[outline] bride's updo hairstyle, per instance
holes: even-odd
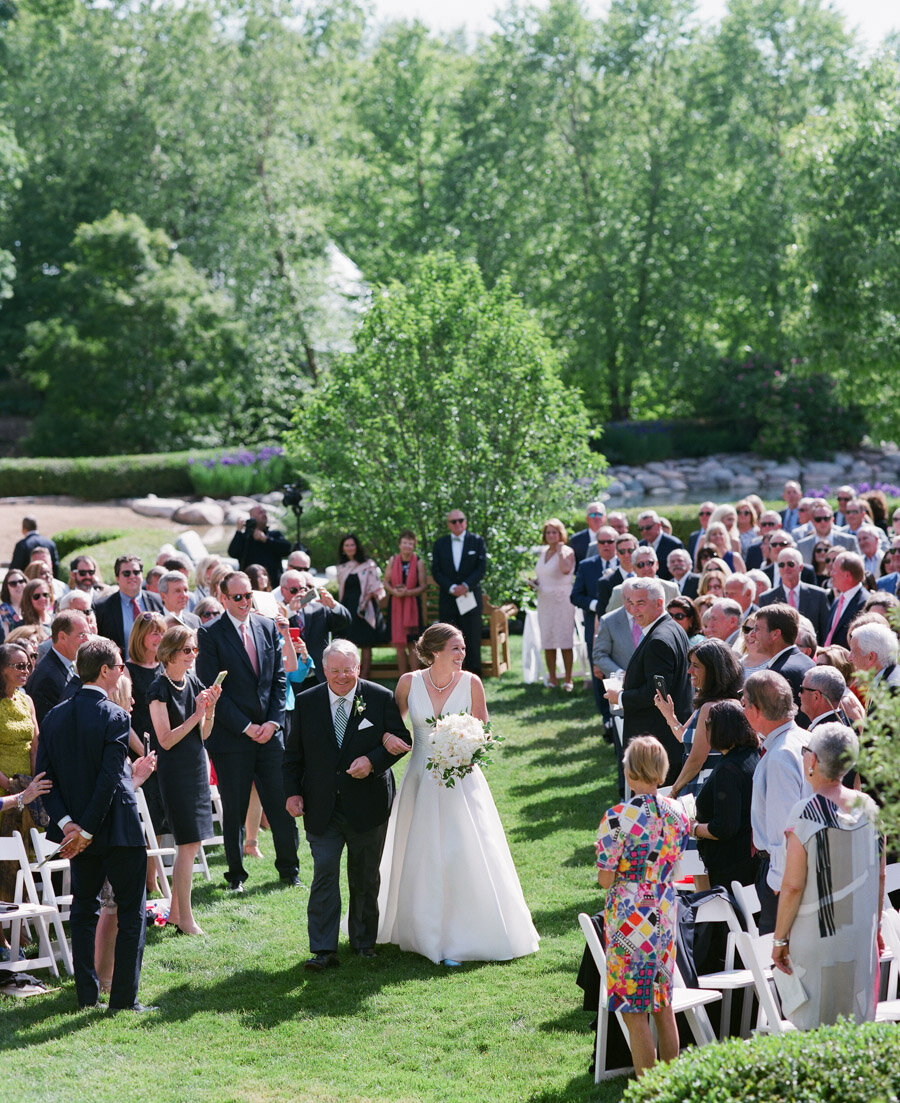
[[[459,629],[450,624],[438,622],[428,627],[416,643],[415,648],[418,657],[425,666],[431,666],[437,654],[443,650],[451,639],[461,635]]]

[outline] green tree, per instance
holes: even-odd
[[[434,254],[425,257],[406,285],[394,283],[377,294],[358,334],[355,353],[341,358],[321,388],[297,408],[286,443],[313,484],[314,497],[330,515],[348,527],[357,527],[383,556],[394,550],[399,530],[412,527],[426,548],[444,531],[443,516],[451,506],[465,506],[471,527],[486,537],[490,559],[486,587],[495,601],[517,594],[524,555],[515,549],[536,542],[543,513],[565,511],[587,493],[583,480],[594,488],[603,460],[587,449],[588,421],[581,400],[560,381],[558,360],[545,336],[503,278],[487,290],[476,264]]]
[[[0,120],[0,219],[6,213],[20,185],[21,172],[24,166],[24,156],[12,130],[6,123]],[[12,285],[15,272],[15,265],[12,253],[8,250],[0,248],[0,304],[12,295]]]
[[[57,282],[57,314],[29,325],[24,359],[27,376],[46,398],[33,427],[32,445],[39,455],[87,455],[160,451],[229,442],[245,423],[241,380],[247,370],[242,327],[233,320],[233,305],[182,257],[162,231],[148,229],[138,216],[112,212],[105,220],[79,227],[73,243],[73,257]]]

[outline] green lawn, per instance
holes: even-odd
[[[305,921],[306,890],[281,889],[270,860],[254,864],[244,897],[227,898],[221,887],[222,857],[215,857],[213,884],[195,880],[196,915],[209,937],[195,940],[154,929],[149,932],[140,995],[144,1003],[160,1004],[160,1013],[145,1017],[76,1011],[73,983],[66,978],[59,992],[20,1002],[4,1000],[0,1012],[3,1077],[16,1100],[227,1100],[541,1101],[619,1100],[624,1081],[595,1088],[588,1072],[593,1037],[574,981],[583,945],[576,917],[579,910],[595,910],[600,896],[592,877],[592,841],[600,815],[614,799],[613,754],[601,738],[589,690],[568,696],[538,687],[523,687],[516,672],[486,684],[495,726],[507,736],[488,774],[542,943],[536,955],[506,964],[468,964],[452,971],[391,947],[381,947],[376,961],[367,964],[344,952],[342,968],[317,976],[302,969],[307,952]],[[312,863],[301,842],[301,876],[308,882]],[[260,845],[271,855],[271,840],[265,833]]]

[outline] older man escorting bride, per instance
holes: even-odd
[[[391,942],[449,966],[464,961],[506,960],[536,952],[539,939],[521,889],[506,837],[486,780],[477,765],[451,788],[440,785],[438,771],[429,771],[430,734],[437,718],[464,711],[485,722],[489,719],[481,679],[462,669],[466,648],[460,631],[451,625],[439,623],[427,628],[416,646],[425,669],[402,675],[395,694],[401,715],[411,719],[415,744],[389,822],[381,868],[379,942]],[[388,733],[383,740],[386,751],[400,755],[409,747]]]

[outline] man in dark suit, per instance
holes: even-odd
[[[824,646],[835,644],[847,648],[847,628],[853,619],[863,608],[868,593],[861,587],[865,575],[862,557],[852,552],[841,552],[832,563],[831,577],[832,589],[835,596],[830,610]]]
[[[195,631],[201,626],[200,620],[196,615],[189,611],[191,596],[188,580],[180,570],[171,570],[165,572],[159,579],[158,587],[164,610],[164,614],[169,620],[173,618],[179,623]]]
[[[79,647],[90,638],[91,632],[87,619],[83,614],[73,611],[64,611],[55,616],[51,625],[51,646],[43,657],[38,662],[24,687],[34,704],[37,721],[40,725],[49,711],[63,700],[75,693],[81,684],[75,669],[75,660]]]
[[[599,555],[583,559],[576,567],[574,580],[570,594],[570,602],[583,610],[584,634],[588,654],[592,653],[598,596],[597,588],[604,570],[604,561]],[[594,675],[593,686],[595,702],[599,711],[604,714],[603,707],[606,703],[602,695],[602,685]]]
[[[12,554],[10,566],[15,569],[24,571],[31,561],[32,550],[39,547],[47,549],[50,554],[52,569],[54,577],[58,576],[59,560],[57,546],[52,539],[41,536],[38,532],[38,522],[33,516],[24,516],[22,523],[23,537],[16,543]]]
[[[618,561],[618,566],[606,572],[598,583],[597,590],[597,603],[595,614],[598,619],[606,612],[613,590],[628,578],[634,576],[632,557],[638,546],[637,538],[630,534],[619,535],[616,544],[616,553]]]
[[[486,549],[484,539],[468,532],[465,514],[460,509],[451,509],[447,516],[449,534],[441,537],[434,543],[432,557],[432,575],[439,588],[439,615],[441,620],[460,628],[466,647],[464,669],[481,676],[481,647],[482,597],[480,584],[486,569]],[[458,602],[469,604],[474,598],[474,606],[461,613]]]
[[[802,557],[798,549],[788,548],[779,554],[777,564],[781,581],[778,586],[765,592],[760,596],[759,603],[762,607],[777,603],[786,604],[795,609],[812,623],[819,644],[823,644],[828,628],[830,598],[824,589],[802,582],[801,575],[803,564]]]
[[[283,561],[291,552],[291,545],[284,533],[279,530],[269,529],[267,512],[263,506],[259,505],[250,508],[248,520],[239,522],[237,530],[229,543],[228,555],[237,560],[242,570],[254,563],[264,567],[270,579],[279,578],[282,572]]]
[[[635,622],[632,615],[630,592],[632,579],[623,583],[624,593],[624,605],[614,611],[598,618],[591,655],[593,676],[603,693],[602,679],[626,668],[636,648],[635,637],[639,639],[642,631],[639,626],[634,630]],[[620,796],[624,796],[623,748],[618,727],[609,712],[609,702],[604,698],[604,704],[608,707],[603,714],[604,723],[609,715],[610,722],[606,729],[616,754],[618,779],[618,791]]]
[[[251,614],[252,588],[244,572],[231,572],[220,583],[220,599],[226,611],[218,619],[198,631],[197,673],[203,685],[212,685],[220,671],[227,671],[207,747],[214,764],[223,807],[223,836],[227,867],[225,878],[230,892],[242,893],[247,874],[243,864],[243,829],[253,782],[272,830],[276,868],[283,884],[298,886],[298,830],[284,809],[281,778],[286,680],[282,660],[282,640],[272,620]]]
[[[667,559],[667,567],[672,580],[678,588],[681,595],[692,599],[697,596],[700,577],[699,573],[691,572],[692,560],[690,554],[683,548],[676,548],[669,552]]]
[[[749,546],[744,557],[747,572],[753,569],[761,568],[765,560],[763,543],[766,537],[782,527],[781,515],[776,511],[772,510],[766,510],[761,514],[758,524],[760,538]]]
[[[586,507],[586,528],[573,534],[569,541],[569,545],[575,554],[576,566],[585,559],[598,554],[608,559],[611,558],[611,548],[607,547],[606,551],[599,546],[600,529],[605,526],[606,508],[602,502],[597,501],[589,503]],[[612,530],[613,541],[616,535],[615,530]],[[607,563],[607,568],[613,564]]]
[[[661,528],[659,517],[655,510],[643,510],[638,517],[638,529],[641,535],[641,545],[651,545],[656,553],[659,566],[658,574],[660,578],[669,581],[671,577],[667,564],[668,554],[674,549],[683,547],[682,541],[663,532]]]
[[[834,667],[816,665],[806,673],[800,688],[803,713],[810,719],[810,732],[823,723],[839,723],[850,727],[848,718],[840,707],[841,701],[848,688],[843,675]]]
[[[776,530],[771,534],[766,551],[769,560],[762,568],[763,573],[769,578],[772,587],[777,586],[780,581],[776,566],[778,557],[784,549],[797,547],[796,542],[791,535],[783,530]],[[815,571],[804,563],[801,573],[801,580],[811,585],[816,585],[816,578]]]
[[[331,635],[346,636],[352,624],[352,614],[336,600],[326,588],[317,589],[313,576],[304,571],[288,570],[281,576],[280,585],[281,599],[293,612],[290,618],[290,626],[298,629],[315,666],[310,678],[321,684],[324,680],[322,673],[322,655]],[[316,596],[306,604],[300,604],[311,590],[316,590]]]
[[[143,564],[138,556],[127,554],[115,559],[114,568],[118,591],[93,604],[99,633],[116,643],[126,660],[128,656],[127,644],[134,622],[142,612],[163,612],[163,606],[159,595],[142,590]]]
[[[796,705],[800,706],[800,689],[805,673],[816,663],[797,648],[796,643],[799,630],[799,613],[788,605],[773,603],[762,607],[757,611],[750,634],[755,640],[755,648],[765,659],[765,667],[783,676],[790,684]],[[802,716],[801,726],[807,726],[808,720]]]
[[[800,484],[793,480],[788,480],[785,484],[783,491],[783,499],[786,503],[786,509],[780,512],[782,527],[788,534],[801,523],[799,507],[802,496]]]
[[[76,990],[79,1007],[96,1006],[100,989],[93,959],[102,883],[108,877],[117,902],[118,926],[109,1010],[155,1010],[138,1004],[137,997],[146,927],[145,892],[147,861],[144,836],[137,809],[128,757],[129,715],[110,700],[124,668],[118,648],[109,640],[97,638],[83,644],[76,659],[83,685],[74,696],[46,715],[38,745],[36,769],[54,783],[43,799],[51,820],[47,833],[51,841],[65,841],[60,856],[71,858],[72,891],[71,928]]]
[[[314,863],[314,875],[308,903],[308,927],[311,956],[305,967],[318,972],[336,965],[341,908],[340,887],[340,861],[345,845],[348,851],[349,939],[351,947],[363,958],[374,957],[379,915],[380,864],[395,787],[391,766],[410,748],[409,737],[392,694],[381,686],[359,679],[360,652],[352,642],[338,639],[326,648],[323,660],[326,683],[306,691],[297,698],[296,715],[285,754],[283,771],[287,813],[295,817],[303,816]],[[390,734],[398,738],[405,749],[391,755],[382,741]]]
[[[687,548],[691,563],[693,563],[698,541],[706,534],[706,527],[709,523],[709,519],[716,508],[716,503],[709,501],[705,501],[700,505],[699,514],[699,520],[700,528],[690,533]]]
[[[688,672],[688,638],[682,629],[665,611],[663,590],[657,578],[632,579],[629,589],[634,620],[642,627],[642,637],[627,666],[621,692],[609,691],[606,697],[614,704],[621,700],[624,716],[623,733],[625,748],[636,735],[649,734],[655,736],[666,749],[669,760],[669,769],[665,784],[672,785],[682,768],[682,746],[675,738],[662,714],[653,702],[656,692],[653,677],[660,674],[665,680],[666,690],[674,702],[676,717],[685,721],[691,712],[691,689]]]

